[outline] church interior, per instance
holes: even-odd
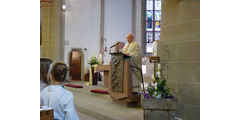
[[[68,69],[66,79],[62,85],[64,89],[71,92],[73,96],[74,105],[77,116],[80,120],[200,120],[200,0],[40,0],[40,59],[50,59],[53,63],[58,62],[64,63]],[[53,118],[56,114],[53,108]],[[41,120],[48,119],[40,116]]]

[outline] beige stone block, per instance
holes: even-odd
[[[183,62],[190,61],[200,61],[200,41],[193,41],[191,42],[186,42],[178,43],[177,46],[177,60],[180,61],[185,61]]]
[[[184,110],[184,114],[185,112],[184,116],[184,120],[200,120],[200,107],[199,106],[195,106],[185,105]]]
[[[170,94],[174,96],[175,97],[176,97],[177,89],[177,82],[175,82],[167,81],[167,87],[170,88]]]
[[[200,104],[200,84],[194,84],[183,82],[178,82],[177,85],[177,97],[178,101],[183,102],[185,104],[195,105],[199,106]]]
[[[144,120],[152,119],[151,118],[151,110],[144,110]]]
[[[142,100],[142,108],[145,109],[159,110],[163,110],[165,111],[170,110],[174,110],[175,112],[177,104],[177,99],[173,98],[167,99],[166,98],[156,99],[145,98],[143,99]]]
[[[179,23],[178,22],[180,21],[179,17],[180,18],[179,10],[180,8],[178,0],[163,0],[162,3],[162,21],[161,25],[165,26],[164,25]]]
[[[187,82],[196,83],[200,83],[200,63],[179,63],[177,67],[178,71],[179,70],[176,77],[178,80],[178,82]]]
[[[196,19],[200,19],[200,0],[183,0],[185,1],[181,1],[180,4],[180,22],[183,22]]]
[[[200,83],[200,63],[168,63],[167,66],[167,73],[168,81],[171,82],[187,82],[196,83]]]
[[[161,61],[168,61],[168,62],[172,61],[176,61],[177,51],[175,50],[177,50],[176,46],[177,48],[176,44],[177,46],[176,42],[170,42],[172,43],[164,42],[160,42],[158,45],[158,56],[160,56]]]
[[[170,25],[162,26],[161,31],[161,36],[160,40],[163,41],[169,41],[167,42],[174,41],[184,41],[198,39],[200,38],[200,20],[193,20],[195,21],[191,21],[179,24]]]
[[[152,117],[151,115],[152,119],[149,120],[174,120],[175,114],[175,112],[173,111],[168,111],[170,112],[164,111],[152,111]]]
[[[167,66],[167,77],[169,82],[177,82],[179,79],[179,74],[180,70],[178,64],[176,63],[168,63]]]
[[[168,111],[170,112],[165,111],[155,110],[144,110],[144,120],[174,120],[175,112],[173,111]]]
[[[175,117],[182,118],[184,118],[184,103],[183,103],[179,101],[178,101],[177,105],[177,109],[175,113]]]

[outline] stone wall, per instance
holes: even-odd
[[[88,62],[90,58],[91,57],[99,55],[100,39],[100,0],[66,0],[65,4],[66,4],[67,7],[65,11],[65,33],[64,59],[65,63],[69,64],[70,53],[73,48],[82,49],[83,53],[82,62],[81,76],[82,78],[80,79],[84,80],[84,76],[87,71],[89,70],[89,66]]]
[[[176,117],[181,118],[185,120],[200,120],[200,0],[162,0],[162,13],[161,34],[161,38],[158,44],[158,54],[161,58],[161,63],[166,63],[167,67],[168,85],[171,89],[171,93],[176,96],[179,102]]]
[[[63,59],[63,40],[61,34],[62,36],[62,25],[63,27],[62,20],[62,15],[61,4],[62,4],[60,0],[52,0],[52,2],[50,3],[46,3],[44,2],[40,4],[44,7],[41,7],[41,14],[42,34],[42,44],[40,48],[40,57],[50,58],[51,59],[55,61],[62,61]]]

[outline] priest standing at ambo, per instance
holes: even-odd
[[[134,35],[130,33],[126,36],[128,42],[129,43],[125,44],[124,48],[122,49],[122,53],[127,54],[125,55],[130,56],[131,65],[141,68],[141,59],[139,54],[140,52],[138,51],[140,51],[138,43],[135,41],[134,40]],[[141,92],[141,75],[140,71],[134,68],[132,68],[132,72],[133,88],[133,92]]]

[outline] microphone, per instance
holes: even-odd
[[[110,49],[115,46],[118,44],[115,44],[111,46]]]
[[[114,47],[115,46],[121,42],[117,42],[117,43],[111,46],[110,48]]]
[[[117,43],[111,46],[110,49],[109,54],[111,52],[111,48],[115,47],[116,45],[120,43],[121,42],[117,42]]]

